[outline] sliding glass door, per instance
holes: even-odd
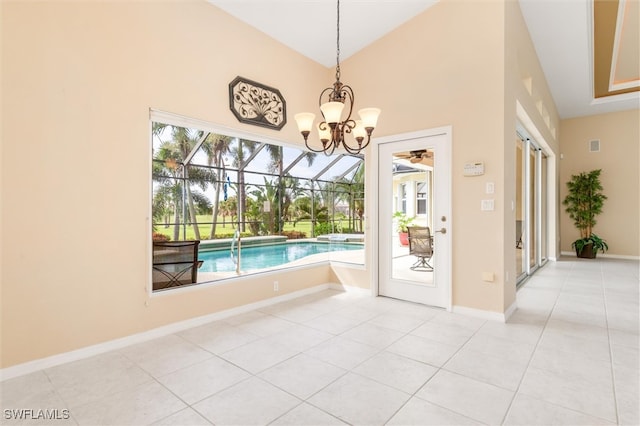
[[[547,240],[546,236],[547,222],[546,214],[547,196],[546,184],[547,180],[547,158],[540,147],[530,138],[519,132],[516,139],[516,221],[515,225],[516,233],[516,270],[519,284],[547,260]]]
[[[523,242],[525,238],[525,216],[526,208],[525,189],[526,177],[525,172],[526,168],[525,161],[526,157],[525,155],[526,147],[524,139],[516,138],[516,204],[515,208],[516,214],[515,228],[516,232],[515,252],[516,256],[516,275],[519,280],[526,276],[526,259],[525,255],[526,251]]]

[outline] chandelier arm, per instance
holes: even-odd
[[[333,129],[331,129],[331,134],[332,139],[325,142],[321,141],[322,145],[322,149],[316,149],[310,146],[307,139],[305,139],[305,144],[308,149],[313,152],[318,153],[324,153],[330,156],[335,150],[335,142],[333,134]],[[332,127],[325,121],[321,121],[318,125],[319,130],[326,130]],[[331,151],[328,150],[331,145]]]
[[[346,103],[347,99],[349,100],[349,109],[348,114],[345,120],[345,122],[351,120],[351,116],[353,111],[353,107],[355,99],[355,97],[354,93],[352,89],[349,85],[343,85],[341,88],[340,97],[344,100],[343,103]]]
[[[331,98],[331,93],[335,92],[333,87],[327,87],[321,92],[318,101],[318,105],[322,107],[323,101],[322,99],[325,94],[329,92],[329,100],[333,100]]]
[[[361,150],[365,149],[369,144],[370,142],[370,136],[368,136],[366,142],[360,145],[359,143],[358,147],[353,147],[349,145],[346,141],[345,139],[343,142],[343,146],[346,151],[351,154],[359,154]]]
[[[341,123],[341,127],[342,133],[351,133],[352,131],[356,126],[356,123],[354,119],[349,119]]]
[[[329,156],[333,155],[333,154],[336,149],[336,144],[333,140],[327,142],[325,145],[323,142],[323,145],[324,149],[320,150],[313,150],[314,152],[318,152],[318,153],[322,152],[326,155]]]
[[[318,153],[326,152],[326,150],[324,149],[315,149],[309,145],[308,141],[305,140],[305,144],[307,148],[308,149],[313,152]]]

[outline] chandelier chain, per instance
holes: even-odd
[[[339,61],[340,55],[340,0],[337,0],[337,33],[336,42],[337,46],[336,51],[336,80],[340,80],[340,59]]]

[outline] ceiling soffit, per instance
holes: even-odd
[[[632,0],[595,0],[593,4],[594,64],[594,98],[600,98],[640,91],[640,46],[639,39],[640,3]]]

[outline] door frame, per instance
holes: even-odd
[[[445,165],[449,171],[449,184],[447,189],[450,195],[448,206],[447,233],[443,237],[447,238],[447,243],[444,251],[445,259],[443,263],[446,265],[442,285],[446,286],[447,299],[445,305],[445,310],[452,312],[452,295],[453,291],[452,278],[452,237],[453,229],[452,212],[453,188],[452,157],[452,125],[435,128],[387,136],[373,139],[370,147],[371,161],[367,163],[369,182],[367,188],[379,188],[381,183],[379,169],[379,145],[413,139],[441,136],[446,140],[445,147],[449,161]],[[380,296],[379,290],[380,284],[379,280],[380,232],[380,215],[378,209],[380,205],[380,196],[377,190],[367,190],[367,208],[370,213],[368,217],[370,225],[366,227],[372,230],[370,257],[374,262],[370,262],[371,292],[372,296]]]

